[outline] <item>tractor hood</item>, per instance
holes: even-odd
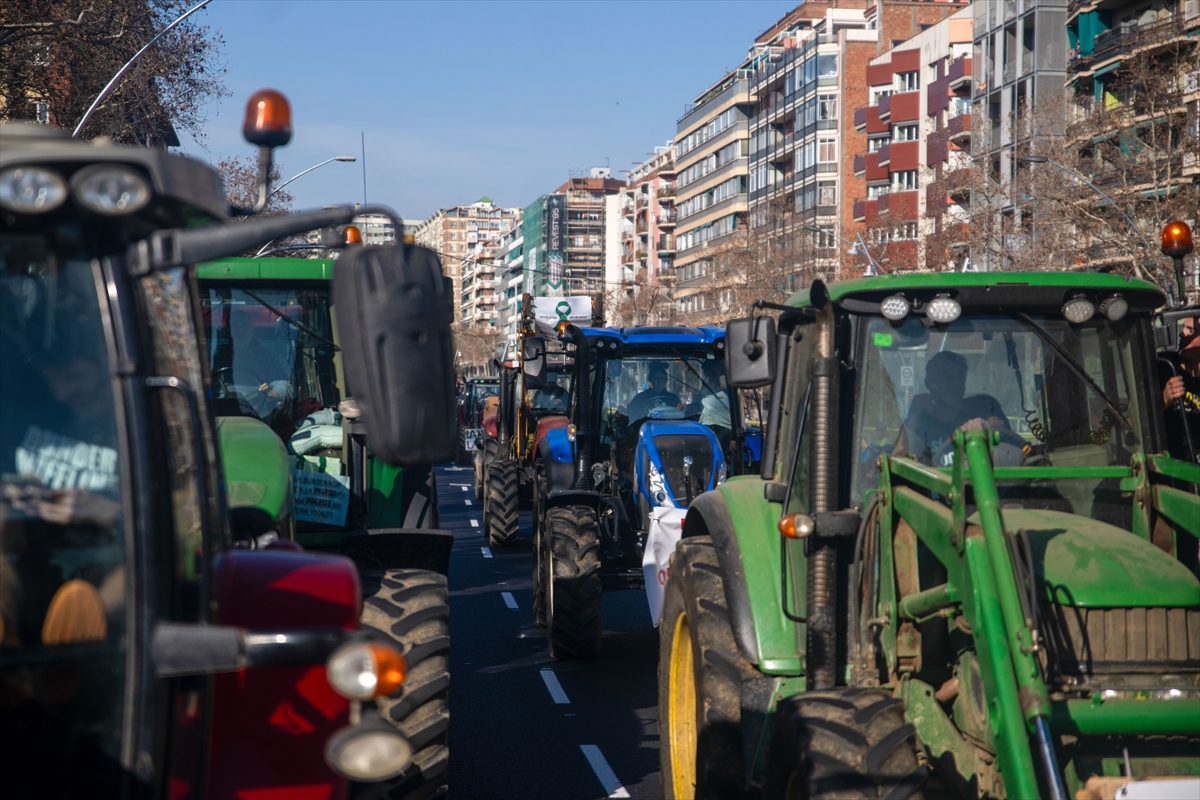
[[[217,417],[217,433],[230,510],[252,507],[266,513],[274,522],[288,515],[291,502],[291,472],[288,454],[278,436],[264,423],[253,417]]]
[[[1051,510],[1007,509],[1002,511],[1005,529],[1011,533],[1023,528],[1028,534],[1038,577],[1042,579],[1047,599],[1058,604],[1079,607],[1194,607],[1200,605],[1200,583],[1187,567],[1151,543],[1127,531],[1093,519]],[[976,513],[967,522],[978,524],[980,519]]]

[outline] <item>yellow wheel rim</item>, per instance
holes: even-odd
[[[673,792],[673,797],[679,800],[695,797],[697,749],[696,694],[690,631],[686,615],[682,613],[677,617],[672,637],[669,668],[669,700],[667,712],[667,719]]]

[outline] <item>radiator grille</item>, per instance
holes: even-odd
[[[1200,609],[1174,608],[1079,608],[1054,604],[1045,608],[1044,629],[1048,654],[1063,674],[1089,674],[1134,669],[1153,672],[1200,668]]]

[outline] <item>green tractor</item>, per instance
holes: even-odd
[[[290,538],[309,551],[346,555],[356,563],[363,587],[362,625],[392,641],[407,658],[410,671],[403,691],[377,701],[383,716],[397,726],[414,747],[413,763],[390,783],[385,797],[426,797],[445,787],[448,758],[449,615],[446,578],[454,535],[439,529],[436,487],[431,466],[394,466],[383,462],[370,450],[361,411],[347,386],[334,323],[333,260],[267,257],[226,259],[197,266],[204,358],[212,378],[212,399],[232,518],[265,543],[277,537]]]
[[[659,708],[662,771],[666,797],[1107,798],[1200,796],[1200,466],[1181,459],[1164,436],[1152,319],[1165,297],[1155,284],[1107,275],[1005,273],[871,277],[827,286],[818,281],[779,308],[778,322],[766,316],[730,321],[725,352],[730,385],[771,388],[761,476],[736,476],[692,502],[671,564],[660,631]]]

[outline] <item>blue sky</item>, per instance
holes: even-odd
[[[225,39],[226,86],[234,95],[208,107],[204,148],[188,139],[180,151],[210,161],[253,152],[239,135],[245,99],[257,88],[273,87],[287,94],[293,106],[293,141],[276,154],[285,178],[334,155],[355,155],[361,163],[331,163],[291,184],[298,209],[363,200],[360,134],[366,132],[367,200],[389,204],[404,218],[422,218],[444,206],[472,202],[485,194],[505,206],[523,206],[562,183],[570,171],[609,164],[615,177],[671,138],[684,105],[744,58],[751,41],[796,5],[799,0],[710,0],[706,2],[363,2],[347,0],[216,0],[194,18],[220,31]]]

